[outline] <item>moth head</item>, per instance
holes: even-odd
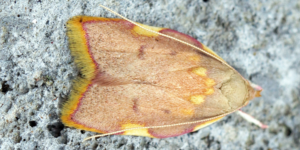
[[[238,108],[238,107],[247,105],[249,101],[256,97],[259,97],[261,92],[262,88],[251,83],[238,74],[233,74],[227,82],[223,83],[220,89],[223,95],[227,98],[228,102],[229,105],[233,108]]]

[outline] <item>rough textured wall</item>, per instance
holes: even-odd
[[[300,2],[293,0],[260,0],[246,1],[208,0],[188,1],[176,0],[140,1],[124,0],[120,1],[110,0],[102,0],[88,1],[84,0],[54,1],[28,0],[0,1],[0,122],[0,149],[58,149],[62,150],[81,149],[218,149],[296,149],[300,144],[300,86],[300,66]],[[99,7],[100,3],[111,8],[132,20],[145,24],[169,28],[191,35],[215,51],[246,78],[262,86],[264,90],[261,97],[255,99],[243,110],[270,126],[269,129],[263,130],[254,125],[247,122],[235,114],[230,115],[218,122],[197,132],[192,133],[177,137],[164,139],[153,139],[144,137],[126,136],[111,136],[103,137],[93,141],[81,142],[84,138],[95,133],[81,131],[76,129],[64,127],[59,124],[59,102],[67,97],[72,83],[71,80],[79,74],[75,66],[69,51],[65,24],[68,19],[77,15],[83,15],[107,17],[115,17],[114,15]]]

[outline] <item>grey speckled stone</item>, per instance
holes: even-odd
[[[213,0],[205,1],[160,0],[156,1],[104,0],[87,1],[83,0],[55,1],[42,1],[34,0],[28,1],[17,0],[13,1],[0,1],[0,130],[0,149],[56,149],[60,150],[85,149],[216,149],[298,149],[300,145],[300,76],[300,2],[295,0],[263,0],[241,1]],[[72,83],[71,81],[78,73],[69,51],[65,24],[68,19],[77,15],[83,15],[107,17],[116,17],[99,7],[100,3],[107,6],[129,18],[135,21],[150,25],[171,28],[190,35],[198,39],[216,52],[240,72],[246,78],[262,86],[264,90],[261,97],[254,100],[247,106],[242,109],[271,127],[269,129],[263,130],[247,122],[237,115],[233,114],[216,123],[197,132],[166,139],[153,139],[145,137],[125,136],[109,136],[85,142],[82,139],[95,133],[81,131],[76,129],[64,127],[50,128],[59,121],[59,102],[67,98]],[[53,137],[53,131],[59,132],[59,136]]]

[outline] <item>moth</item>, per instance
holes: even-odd
[[[100,133],[130,135],[164,138],[176,136],[195,131],[208,125],[239,109],[248,104],[250,100],[259,95],[261,88],[250,83],[213,51],[195,39],[189,36],[171,29],[152,27],[123,19],[106,18],[82,16],[77,16],[70,19],[67,23],[67,35],[69,39],[69,48],[81,75],[74,80],[72,89],[69,98],[63,105],[61,112],[61,120],[67,126]]]

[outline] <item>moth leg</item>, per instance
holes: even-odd
[[[262,91],[263,90],[261,86],[255,84],[249,81],[251,87],[253,88],[257,91]]]
[[[263,129],[269,128],[268,127],[268,125],[266,125],[261,122],[250,115],[240,110],[236,112],[238,113],[236,114],[238,114],[242,117],[249,122],[253,123]]]

